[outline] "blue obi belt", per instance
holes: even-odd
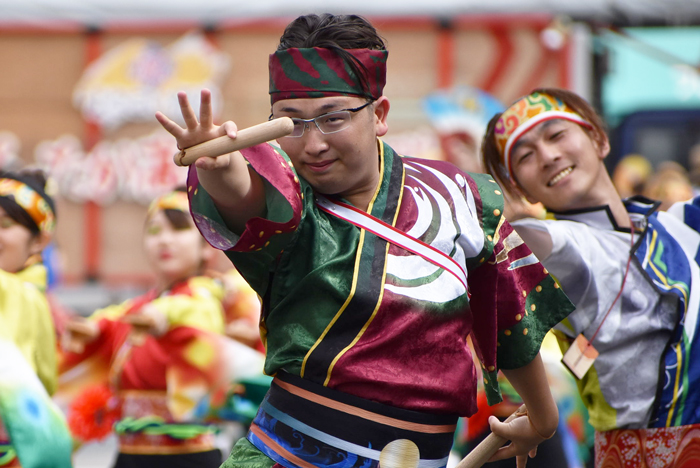
[[[278,372],[250,428],[247,439],[264,454],[286,468],[378,468],[381,450],[393,441],[407,439],[417,446],[419,454],[418,468],[445,468],[448,458],[458,417],[454,415],[436,415],[396,408],[334,390],[284,372]]]

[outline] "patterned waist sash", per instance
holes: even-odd
[[[163,391],[123,391],[119,393],[122,400],[122,413],[123,419],[115,425],[115,431],[118,435],[119,441],[119,452],[128,454],[179,454],[203,452],[215,449],[215,430],[207,425],[175,423],[167,405],[167,394]]]
[[[400,439],[408,439],[417,446],[420,454],[419,468],[441,468],[446,466],[457,420],[455,415],[434,415],[400,409],[339,392],[287,373],[280,371],[272,382],[269,392],[263,401],[248,434],[248,440],[266,455],[286,468],[311,468],[337,466],[343,460],[342,466],[347,468],[356,467],[377,468],[381,451],[390,442]]]
[[[663,428],[639,429],[624,429],[600,432],[596,430],[595,437],[595,468],[668,468],[695,467],[700,466],[700,424]]]

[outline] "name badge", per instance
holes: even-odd
[[[578,379],[582,379],[593,364],[599,353],[585,337],[583,334],[579,334],[570,347],[564,355],[562,361],[566,366]]]

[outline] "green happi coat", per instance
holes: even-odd
[[[262,327],[266,335],[267,357],[265,369],[270,376],[280,369],[348,393],[406,409],[470,416],[475,410],[475,370],[466,339],[472,333],[492,401],[499,400],[495,376],[498,368],[513,368],[527,364],[536,354],[545,332],[571,312],[572,305],[502,216],[502,192],[489,175],[464,173],[448,163],[399,157],[389,146],[381,144],[381,182],[368,210],[373,216],[450,255],[468,273],[468,291],[453,275],[402,248],[319,209],[312,187],[297,177],[287,155],[270,145],[258,145],[242,153],[266,183],[267,217],[251,219],[240,237],[227,229],[206,191],[199,185],[195,170],[190,170],[189,191],[193,213],[201,232],[213,246],[222,249],[263,299]]]

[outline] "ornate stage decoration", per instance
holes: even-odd
[[[221,106],[215,105],[222,102],[221,86],[231,64],[228,56],[213,46],[202,33],[190,32],[166,48],[154,41],[141,38],[130,39],[108,51],[88,66],[74,89],[73,100],[85,119],[111,132],[126,123],[142,122],[153,123],[155,111],[161,111],[170,116],[180,115],[176,95],[178,91],[186,91],[194,107],[198,107],[200,90],[205,87],[211,90],[216,112],[221,112]]]
[[[172,159],[177,150],[174,139],[168,133],[160,130],[142,137],[133,139],[126,138],[114,141],[102,141],[87,153],[76,136],[65,135],[55,140],[41,142],[36,146],[35,155],[37,165],[48,171],[51,177],[56,183],[60,194],[70,200],[79,203],[90,201],[105,205],[120,200],[147,204],[155,197],[170,190],[179,185],[183,185],[186,177],[187,168],[175,166]]]

